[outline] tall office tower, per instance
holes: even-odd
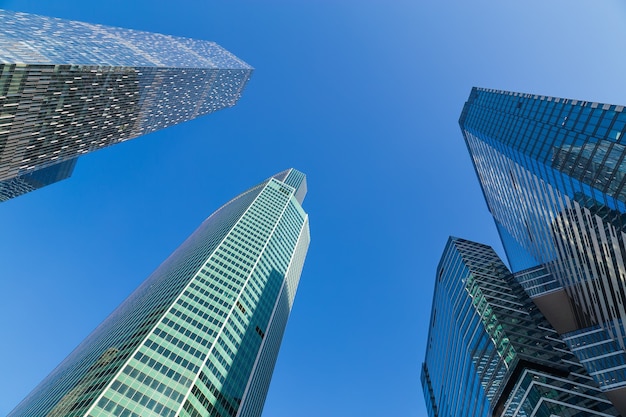
[[[616,416],[617,411],[565,345],[491,247],[458,238],[450,238],[438,266],[426,355],[422,368],[421,380],[430,417],[545,416]]]
[[[213,42],[197,40],[0,10],[0,150],[0,202],[71,176],[77,158],[83,154],[210,113],[236,104],[252,72],[251,67]]]
[[[86,416],[96,417],[199,416],[240,417],[260,416],[283,334],[295,295],[309,242],[308,216],[300,206],[306,194],[306,178],[300,171],[290,169],[274,176],[238,196],[217,210],[42,382],[11,412],[9,416],[69,417]]]
[[[533,267],[545,271],[536,278],[522,280],[528,289],[541,289],[533,293],[533,299],[620,412],[626,416],[626,229],[626,147],[624,141],[626,114],[622,106],[474,88],[464,108],[459,122],[489,208],[494,218],[505,248],[509,262],[515,272]]]

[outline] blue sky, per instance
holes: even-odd
[[[255,67],[254,74],[238,106],[80,158],[72,178],[0,205],[0,341],[0,415],[6,414],[46,375],[210,214],[230,198],[274,173],[292,166],[308,174],[309,193],[304,205],[310,216],[312,241],[295,304],[283,342],[263,416],[426,416],[418,374],[424,354],[436,264],[449,234],[493,245],[502,253],[456,121],[473,85],[626,105],[624,34],[626,7],[621,1],[539,0],[508,2],[493,0],[420,2],[400,0],[286,1],[127,0],[87,1],[0,0],[0,8],[215,41]]]

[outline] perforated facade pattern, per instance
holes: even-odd
[[[299,186],[305,182],[303,173],[289,169],[283,174],[284,182],[272,177],[235,198],[213,214],[119,307],[9,415],[13,417],[22,416],[116,416],[141,417],[154,415],[194,417],[198,416],[245,417],[260,416],[282,337],[293,301],[309,243],[308,217],[297,198]]]
[[[234,105],[240,97],[252,71],[251,67],[213,42],[190,39],[0,10],[0,151],[0,201],[12,197],[8,191],[2,192],[4,182],[71,159],[89,152],[121,142]]]

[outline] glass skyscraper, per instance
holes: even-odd
[[[80,155],[210,113],[236,104],[252,72],[251,67],[213,42],[197,40],[0,10],[0,150],[0,202],[71,176],[76,160]]]
[[[260,416],[281,341],[294,298],[310,240],[308,218],[301,206],[307,190],[305,174],[289,168],[241,194],[217,210],[45,379],[11,412],[9,416],[71,417],[84,416],[98,417],[197,416],[243,417]]]
[[[430,417],[553,416],[617,416],[617,411],[559,337],[513,275],[489,246],[457,238],[450,238],[438,266],[426,355],[422,368],[421,381]]]
[[[529,294],[588,372],[621,412],[626,415],[626,215],[626,113],[622,106],[526,94],[474,88],[464,108],[459,122],[488,206],[496,222],[510,265]]]

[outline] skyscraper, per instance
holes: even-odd
[[[11,412],[10,416],[72,417],[81,416],[111,416],[140,417],[153,416],[260,416],[279,348],[294,298],[309,243],[308,217],[301,206],[307,190],[305,174],[289,168],[241,194],[217,210],[42,382]]]
[[[459,122],[488,206],[494,218],[513,272],[535,269],[545,271],[533,277],[520,277],[520,282],[581,362],[622,414],[626,414],[626,216],[626,148],[624,142],[626,115],[622,106],[526,94],[474,88],[464,108]]]
[[[71,176],[77,158],[86,153],[121,142],[234,105],[239,98],[252,72],[251,67],[213,42],[197,40],[0,10],[0,143],[0,202]]]
[[[450,238],[438,266],[426,355],[422,368],[421,380],[430,417],[527,416],[616,416],[617,411],[565,345],[491,247],[459,238]]]

